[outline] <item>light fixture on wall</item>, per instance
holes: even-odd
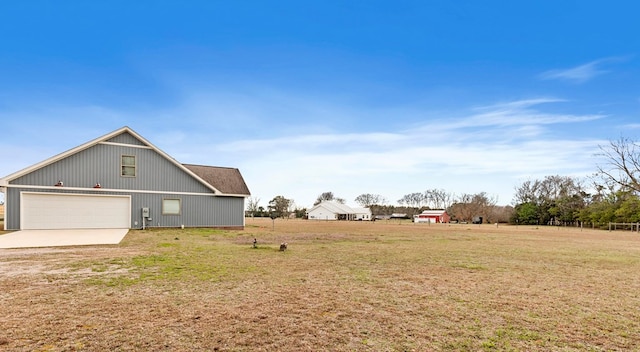
[[[57,180],[59,181],[53,186],[59,187],[63,187],[63,182],[61,180]]]

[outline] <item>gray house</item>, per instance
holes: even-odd
[[[147,227],[213,227],[242,229],[244,225],[244,200],[250,193],[238,169],[196,165],[181,164],[128,127],[124,127],[46,160],[0,179],[0,190],[5,193],[5,230],[34,229],[121,228],[141,229]]]

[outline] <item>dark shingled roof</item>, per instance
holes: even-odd
[[[224,194],[243,195],[249,196],[250,192],[240,172],[237,168],[232,168],[208,166],[186,164],[182,164],[188,169],[218,190]]]

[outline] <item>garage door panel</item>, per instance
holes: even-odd
[[[130,196],[79,195],[40,193],[22,193],[22,229],[62,229],[85,228],[130,228]]]

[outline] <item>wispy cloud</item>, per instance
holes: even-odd
[[[403,129],[387,131],[369,131],[342,133],[307,133],[254,140],[246,139],[210,145],[210,155],[225,155],[242,162],[240,166],[255,194],[262,197],[280,194],[294,198],[299,205],[311,203],[317,194],[329,190],[349,200],[362,193],[381,193],[393,201],[404,194],[436,187],[443,188],[455,193],[484,191],[498,195],[502,204],[510,203],[514,185],[521,179],[565,172],[587,174],[591,172],[589,158],[603,141],[583,140],[547,135],[548,130],[562,124],[580,124],[601,118],[605,115],[584,115],[560,114],[541,110],[543,105],[564,101],[559,99],[535,99],[504,103],[472,110],[466,115],[454,117],[445,116]]]
[[[446,124],[441,121],[429,121],[413,129],[427,134],[434,131],[447,134],[446,140],[464,138],[469,134],[473,134],[475,140],[484,139],[491,140],[509,138],[516,135],[520,138],[528,138],[539,137],[548,130],[545,126],[553,125],[581,123],[606,118],[604,114],[588,114],[580,115],[551,112],[544,111],[541,107],[548,104],[566,102],[562,99],[548,98],[521,100],[476,108],[471,110],[469,114],[446,119]]]
[[[605,115],[578,115],[551,113],[544,112],[532,108],[543,104],[563,102],[566,100],[556,99],[532,99],[512,102],[481,108],[484,112],[470,116],[470,117],[462,120],[460,124],[466,124],[470,126],[527,126],[544,125],[564,123],[584,122],[603,118]]]
[[[501,204],[510,203],[514,186],[522,179],[560,173],[591,173],[589,157],[603,141],[581,140],[549,132],[557,130],[568,130],[604,117],[604,115],[555,113],[552,105],[565,103],[563,99],[543,98],[513,101],[448,113],[440,111],[436,118],[415,107],[385,109],[347,106],[308,99],[293,99],[290,115],[266,133],[255,132],[267,127],[269,114],[286,112],[274,109],[282,100],[256,98],[246,106],[240,103],[206,94],[203,99],[220,103],[213,106],[196,99],[190,100],[172,110],[120,111],[97,109],[70,109],[53,115],[64,115],[71,121],[82,121],[86,131],[69,140],[77,145],[121,126],[121,121],[134,121],[129,125],[180,162],[239,167],[253,194],[265,202],[277,195],[293,198],[299,206],[309,206],[320,192],[330,191],[350,201],[361,193],[379,193],[394,202],[405,194],[433,188],[443,188],[455,194],[485,192],[498,196]],[[7,174],[63,151],[52,149],[2,166]],[[384,123],[390,117],[422,122],[407,125]],[[335,124],[316,125],[323,115],[322,111],[330,115],[327,121],[344,122],[338,129]],[[0,141],[0,146],[16,154],[26,155],[12,148],[18,141],[7,143]],[[367,122],[348,123],[355,110],[360,117],[367,116]],[[299,118],[300,111],[318,117],[313,119]],[[112,127],[107,126],[94,117],[106,118]],[[255,122],[249,130],[246,116]],[[216,112],[221,118],[211,118]]]
[[[546,80],[561,80],[578,84],[584,83],[591,80],[596,77],[609,72],[610,71],[603,68],[606,64],[617,62],[626,61],[626,58],[614,57],[606,58],[593,61],[575,67],[563,69],[556,69],[543,72],[540,76],[541,79]]]

